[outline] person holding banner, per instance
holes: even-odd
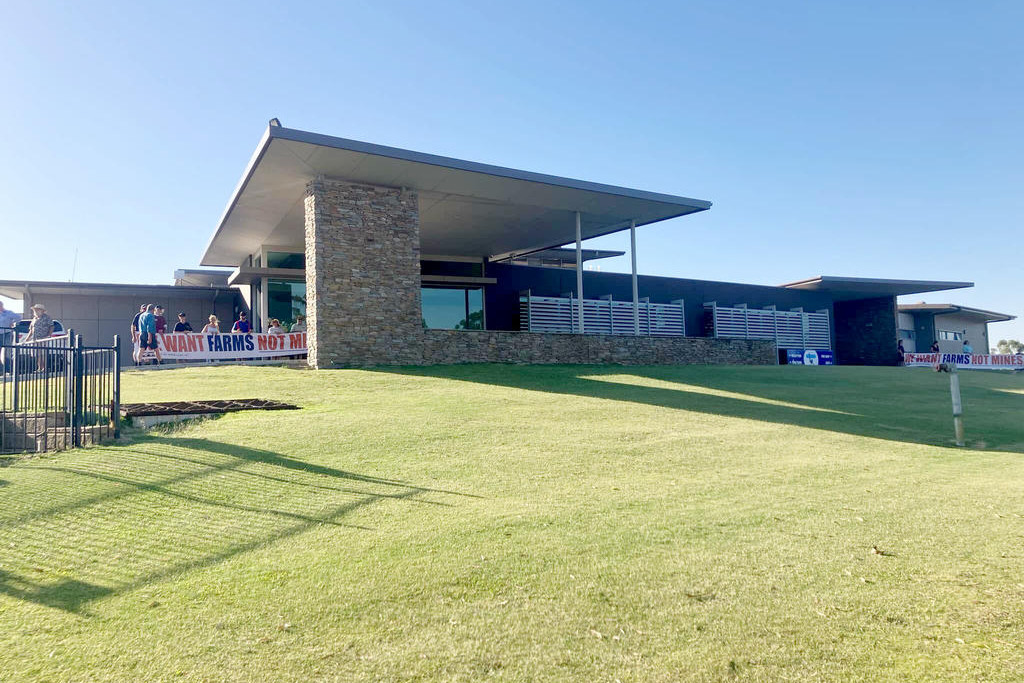
[[[247,315],[244,311],[239,313],[239,319],[234,324],[232,328],[232,333],[241,333],[246,334],[251,331],[251,325],[247,319]]]
[[[164,314],[164,308],[160,305],[156,305],[154,311],[157,334],[165,334],[167,331],[167,323]]]
[[[185,312],[178,312],[178,320],[173,329],[174,333],[189,332],[193,332],[193,329],[190,323],[189,323]]]

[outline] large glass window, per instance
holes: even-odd
[[[448,288],[422,287],[421,291],[422,301],[422,320],[424,328],[438,329],[484,330],[483,293],[482,288]]]
[[[296,253],[267,251],[266,268],[305,269],[305,253]]]
[[[278,318],[286,329],[290,329],[291,324],[295,322],[296,315],[306,315],[306,283],[302,281],[286,281],[269,279],[267,288],[268,304],[268,319],[265,323],[264,330],[269,324],[269,319]]]

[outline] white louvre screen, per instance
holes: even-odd
[[[798,348],[831,349],[831,339],[829,317],[827,311],[809,313],[805,312],[752,309],[740,307],[720,307],[710,303],[706,308],[710,311],[713,324],[714,337],[752,339],[774,339],[779,348]]]
[[[578,312],[579,300],[561,297],[541,297],[526,295],[520,297],[520,329],[533,332],[578,333]],[[634,311],[632,302],[583,299],[584,333],[591,334],[633,335],[635,331],[634,322]],[[639,303],[639,332],[641,336],[685,336],[684,306],[682,300],[668,304],[655,304],[643,302]]]

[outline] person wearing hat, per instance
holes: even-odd
[[[193,332],[193,329],[187,318],[186,312],[178,312],[178,320],[173,329],[174,333],[185,332]]]
[[[243,311],[239,313],[239,319],[234,324],[231,331],[234,333],[249,333],[251,330],[251,326],[247,318],[247,314]]]
[[[33,318],[30,324],[28,332],[22,342],[41,341],[47,339],[52,335],[54,327],[52,318],[46,312],[45,305],[37,303],[31,307]],[[46,352],[37,352],[37,371],[44,372],[46,365]]]

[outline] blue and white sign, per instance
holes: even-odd
[[[786,360],[787,364],[817,365],[835,365],[835,363],[833,351],[825,349],[786,349]]]

